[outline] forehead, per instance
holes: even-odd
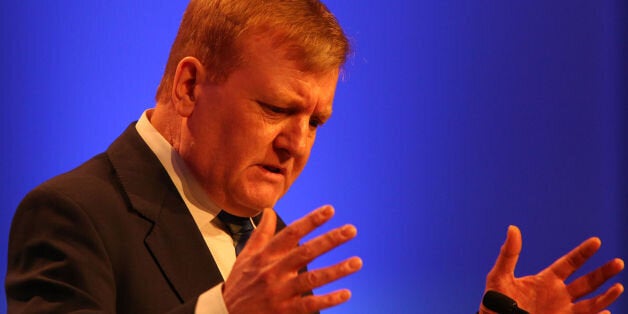
[[[315,72],[305,71],[298,60],[294,59],[287,45],[278,43],[272,36],[265,36],[261,34],[246,37],[242,42],[241,51],[243,59],[241,65],[233,72],[234,76],[238,76],[258,89],[258,92],[266,92],[269,96],[296,101],[315,102],[326,107],[331,107],[339,74],[339,68],[334,68],[323,71]]]

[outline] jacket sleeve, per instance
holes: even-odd
[[[118,308],[116,282],[116,276],[110,254],[96,225],[85,209],[74,199],[44,185],[30,192],[20,204],[13,218],[9,239],[7,273],[5,281],[8,313],[118,313],[126,310]],[[194,314],[198,298],[194,298],[173,308],[163,308],[163,313]]]

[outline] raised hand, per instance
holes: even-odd
[[[357,232],[354,226],[348,225],[334,229],[299,246],[299,240],[329,220],[335,212],[331,206],[324,206],[308,214],[285,228],[275,235],[276,215],[272,209],[265,209],[259,225],[236,260],[233,268],[223,287],[223,296],[229,313],[309,313],[341,304],[350,298],[350,291],[345,289],[322,295],[302,295],[316,288],[358,271],[362,266],[361,258],[353,257],[328,267],[299,274],[298,271],[315,258],[355,237]]]
[[[620,272],[624,266],[623,260],[616,258],[593,271],[567,284],[565,280],[584,264],[601,246],[601,239],[594,237],[588,239],[536,275],[515,278],[514,271],[521,249],[522,242],[520,230],[514,226],[510,226],[504,243],[494,266],[487,276],[485,291],[494,290],[506,295],[515,300],[520,308],[534,314],[611,313],[603,310],[617,299],[624,289],[622,285],[617,283],[604,292],[588,299],[580,299],[594,291],[605,282]],[[481,305],[479,313],[493,313]]]

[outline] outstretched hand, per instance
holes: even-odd
[[[567,285],[564,281],[584,264],[601,246],[600,238],[589,238],[571,251],[537,274],[518,278],[513,275],[520,254],[522,242],[520,230],[514,226],[510,226],[504,243],[494,266],[487,276],[486,287],[485,291],[494,290],[506,295],[515,300],[519,307],[531,313],[538,314],[549,313],[553,314],[592,313],[611,313],[603,310],[617,299],[624,289],[622,285],[617,283],[604,292],[588,299],[580,299],[594,291],[605,282],[620,272],[624,266],[624,262],[618,258],[613,259],[595,270],[578,278]],[[493,313],[481,305],[480,313]]]
[[[355,237],[357,232],[354,226],[348,225],[334,229],[299,246],[299,240],[329,220],[335,212],[331,206],[324,206],[308,214],[285,228],[275,235],[276,215],[272,209],[265,209],[259,225],[236,260],[232,270],[223,287],[223,297],[229,313],[309,313],[337,305],[350,299],[350,291],[345,289],[322,295],[302,295],[313,289],[324,285],[355,272],[362,268],[361,258],[353,257],[328,267],[299,274],[299,270],[317,257]]]

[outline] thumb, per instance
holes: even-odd
[[[515,268],[521,251],[522,239],[520,230],[515,225],[509,225],[506,239],[502,246],[494,266],[490,272],[488,277],[501,277],[507,275],[514,276]]]
[[[241,254],[247,254],[250,252],[256,252],[261,250],[265,247],[275,234],[276,222],[277,219],[274,210],[270,208],[263,209],[263,211],[261,220],[259,224],[255,230],[254,230],[241,253]]]

